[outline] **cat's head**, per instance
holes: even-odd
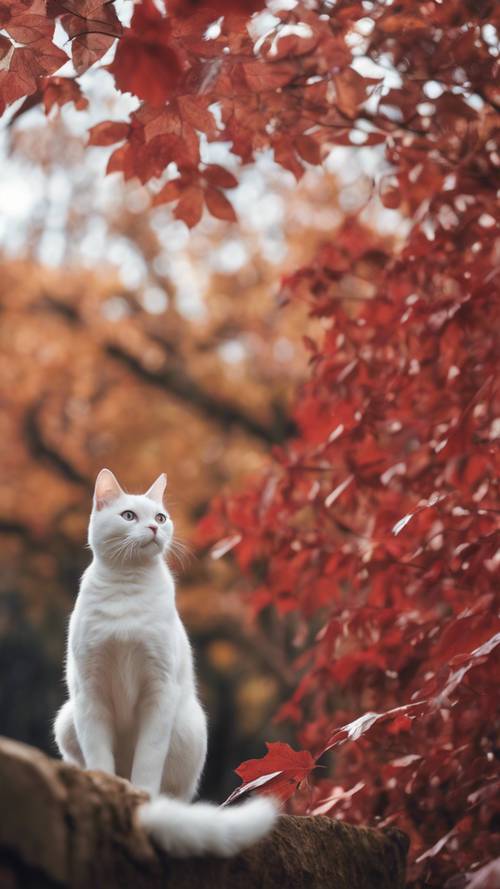
[[[161,474],[144,494],[128,494],[121,487],[113,473],[107,469],[102,469],[96,479],[92,512],[89,525],[89,544],[93,552],[102,559],[112,563],[143,564],[156,558],[167,550],[173,535],[173,524],[163,502],[163,497],[167,482],[165,474]]]

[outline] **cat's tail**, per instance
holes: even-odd
[[[207,803],[198,802],[192,804],[161,795],[155,800],[140,807],[138,815],[140,823],[151,838],[165,851],[176,857],[210,855],[230,857],[238,853],[266,835],[272,829],[278,814],[278,804],[269,797],[255,797],[236,806],[226,808]]]

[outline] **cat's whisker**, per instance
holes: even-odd
[[[194,557],[191,548],[182,541],[175,537],[173,537],[168,546],[167,551],[167,556],[172,556],[174,560],[178,563],[181,569],[185,570],[189,564],[193,561]]]

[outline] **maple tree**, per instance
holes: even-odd
[[[272,150],[275,161],[299,179],[308,165],[319,165],[333,146],[372,147],[382,158],[374,190],[383,205],[401,213],[401,243],[391,246],[355,218],[349,218],[308,264],[282,281],[283,302],[299,302],[324,324],[324,336],[309,337],[311,379],[298,393],[294,416],[298,434],[241,493],[217,500],[201,528],[203,541],[216,541],[215,557],[231,551],[252,590],[250,602],[265,632],[280,625],[279,641],[301,679],[277,717],[294,725],[301,752],[275,743],[261,761],[240,765],[243,793],[248,785],[289,798],[294,810],[325,813],[359,822],[396,823],[412,837],[410,885],[488,889],[498,877],[498,717],[494,710],[500,646],[498,610],[498,252],[497,194],[499,165],[498,5],[488,0],[457,0],[385,3],[376,0],[275,4],[267,29],[258,27],[261,4],[175,1],[165,14],[150,0],[136,4],[130,24],[124,27],[112,2],[17,2],[0,6],[0,94],[5,105],[26,96],[15,116],[42,100],[46,109],[65,102],[86,103],[78,77],[117,44],[110,70],[120,91],[131,91],[140,102],[127,121],[100,121],[90,130],[90,145],[114,146],[107,169],[149,184],[153,204],[172,203],[174,215],[193,228],[205,211],[229,223],[237,219],[228,193],[238,185],[238,171],[264,149]],[[206,142],[229,143],[229,168],[202,161]],[[56,73],[70,53],[76,74],[66,78]],[[53,42],[56,20],[69,38],[63,49]]]
[[[416,226],[399,256],[377,253],[378,275],[369,275],[376,292],[370,299],[346,300],[341,291],[342,277],[374,261],[374,238],[351,222],[338,237],[319,252],[316,263],[283,282],[289,297],[307,300],[311,312],[330,321],[322,341],[309,340],[312,379],[301,391],[294,411],[299,433],[286,449],[278,450],[270,470],[240,494],[217,500],[202,526],[202,540],[218,540],[214,556],[231,550],[241,571],[254,581],[249,605],[266,628],[270,611],[289,629],[277,636],[301,677],[293,694],[276,715],[279,722],[294,724],[299,745],[310,755],[274,746],[262,760],[245,764],[237,770],[243,782],[232,798],[254,787],[287,799],[303,784],[292,810],[403,827],[412,839],[411,885],[455,886],[459,875],[469,873],[474,886],[494,886],[497,865],[492,863],[498,835],[498,717],[494,705],[499,665],[498,564],[500,525],[498,503],[498,298],[485,283],[495,266],[499,235],[489,229],[468,232],[473,244],[458,258],[452,234],[440,226],[431,242]],[[318,768],[332,752],[328,777]]]

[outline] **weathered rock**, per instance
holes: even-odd
[[[353,827],[325,817],[301,817],[282,816],[274,833],[239,856],[226,860],[212,858],[180,860],[170,858],[155,848],[136,822],[134,812],[143,796],[121,780],[98,772],[85,772],[49,758],[31,747],[0,738],[0,889],[88,889],[175,889],[305,889],[399,889],[403,888],[407,841],[405,835],[394,829],[383,831]]]

